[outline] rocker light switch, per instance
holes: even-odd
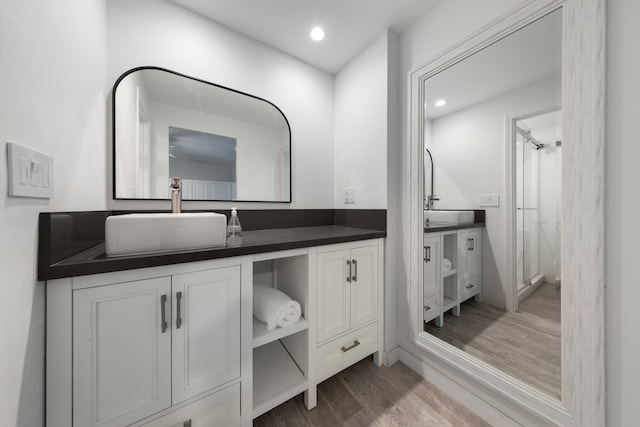
[[[8,188],[10,196],[22,197],[45,198],[51,198],[52,194],[53,180],[53,159],[49,156],[8,141],[7,145],[8,179]]]

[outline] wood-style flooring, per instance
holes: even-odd
[[[302,394],[284,403],[254,420],[254,426],[284,426],[299,427],[303,426],[324,427],[357,426],[490,426],[488,424],[450,397],[432,385],[400,362],[390,367],[377,367],[370,358],[367,358],[330,378],[318,385],[318,400],[316,408],[309,411],[305,408]]]
[[[559,285],[545,283],[519,305],[518,312],[512,313],[470,300],[461,305],[461,315],[457,317],[447,313],[444,318],[444,327],[440,328],[431,322],[426,325],[426,331],[457,347],[512,376],[552,396],[561,398],[560,291]]]

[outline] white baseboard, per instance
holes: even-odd
[[[399,360],[421,376],[426,380],[446,393],[484,420],[493,426],[507,426],[511,427],[518,424],[512,419],[497,410],[446,376],[426,364],[403,349],[398,350]]]
[[[556,424],[535,411],[531,406],[535,406],[532,401],[530,406],[526,404],[516,404],[510,399],[493,392],[489,388],[481,387],[478,383],[465,381],[464,377],[457,376],[453,371],[449,372],[441,367],[429,365],[404,349],[399,347],[399,360],[432,384],[446,393],[484,420],[493,426],[500,427],[527,426],[536,427],[561,425],[565,423]]]
[[[525,288],[518,292],[518,302],[520,303],[538,289],[545,281],[545,275],[539,275],[532,280],[531,284],[525,287]]]
[[[393,365],[397,362],[399,361],[399,348],[397,347],[388,352],[386,350],[383,355],[383,362],[385,366],[389,367]]]

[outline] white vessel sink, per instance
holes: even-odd
[[[450,210],[424,210],[424,225],[436,223],[439,224],[462,225],[467,224],[472,224],[474,221],[474,211]]]
[[[116,215],[107,217],[105,225],[105,234],[106,252],[108,256],[138,254],[193,249],[199,249],[224,245],[226,241],[226,216],[222,214],[206,212],[208,213],[164,213]]]

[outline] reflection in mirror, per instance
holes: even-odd
[[[114,199],[169,199],[169,177],[181,176],[183,184],[183,200],[197,200],[291,202],[290,148],[291,142],[289,125],[284,115],[275,105],[256,97],[159,68],[145,67],[127,71],[116,82],[113,93],[114,123]]]
[[[562,143],[561,114],[561,77],[562,13],[559,9],[424,81],[424,146],[433,156],[433,183],[429,163],[425,165],[425,199],[429,198],[432,185],[437,196],[436,209],[486,209],[486,223],[482,230],[424,231],[424,245],[439,265],[425,261],[423,288],[420,293],[424,304],[424,331],[435,336],[504,372],[556,398],[561,398],[560,293],[560,170]],[[425,309],[437,305],[439,312]],[[476,245],[482,249],[473,257]]]

